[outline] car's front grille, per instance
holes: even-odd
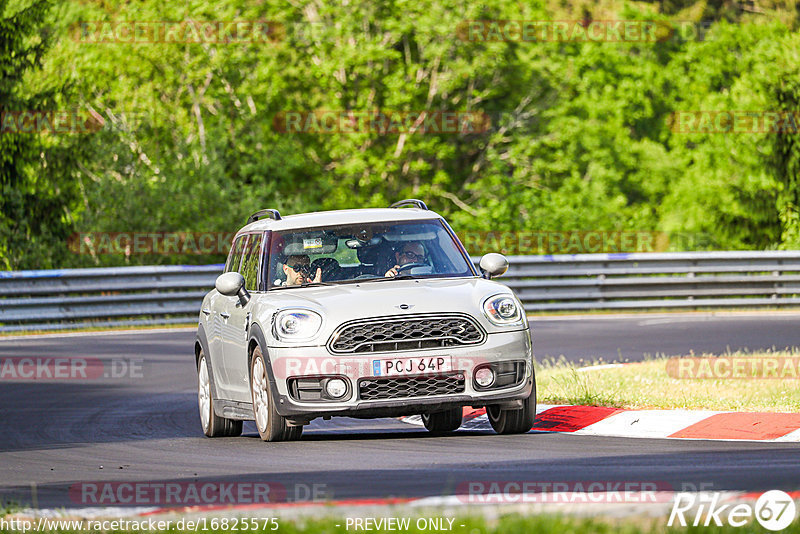
[[[458,314],[433,314],[401,317],[387,317],[353,321],[342,325],[331,337],[328,343],[329,350],[334,353],[348,353],[397,351],[479,344],[485,340],[486,335],[482,328],[469,316]]]
[[[359,382],[359,395],[362,400],[375,400],[433,396],[463,393],[465,389],[465,378],[463,373],[456,373],[447,375],[388,378],[374,378],[364,379]]]

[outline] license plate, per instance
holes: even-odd
[[[399,358],[378,360],[373,360],[373,376],[389,376],[406,375],[437,374],[450,372],[452,368],[451,356],[431,356],[429,357]]]

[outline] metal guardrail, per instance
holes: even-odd
[[[800,305],[800,251],[742,251],[738,252],[705,252],[560,255],[546,256],[512,256],[508,273],[501,280],[516,291],[528,311],[678,308],[763,307]]]
[[[772,251],[764,252],[640,253],[533,256],[511,256],[509,272],[499,280],[515,290],[528,311],[546,311],[620,309],[751,307],[773,307],[800,304],[800,251]],[[203,295],[212,287],[223,266],[217,264],[204,266],[163,266],[0,272],[0,331],[10,331],[95,325],[188,323],[196,320]]]
[[[40,329],[63,329],[89,325],[98,326],[185,323],[196,321],[203,296],[213,287],[216,277],[223,271],[223,264],[200,266],[156,266],[0,272],[0,332]]]

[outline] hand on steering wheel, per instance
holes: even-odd
[[[426,264],[422,263],[415,262],[413,263],[408,263],[401,265],[396,265],[387,271],[384,276],[387,277],[395,277],[401,272],[415,267],[426,266]]]

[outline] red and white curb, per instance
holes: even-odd
[[[607,407],[554,405],[539,405],[533,431],[557,432],[582,435],[639,438],[656,438],[780,442],[800,442],[800,414],[788,413],[701,411],[691,410],[629,410]],[[462,429],[471,430],[491,430],[485,409],[465,408]],[[415,425],[423,425],[419,415],[400,418],[404,422]]]

